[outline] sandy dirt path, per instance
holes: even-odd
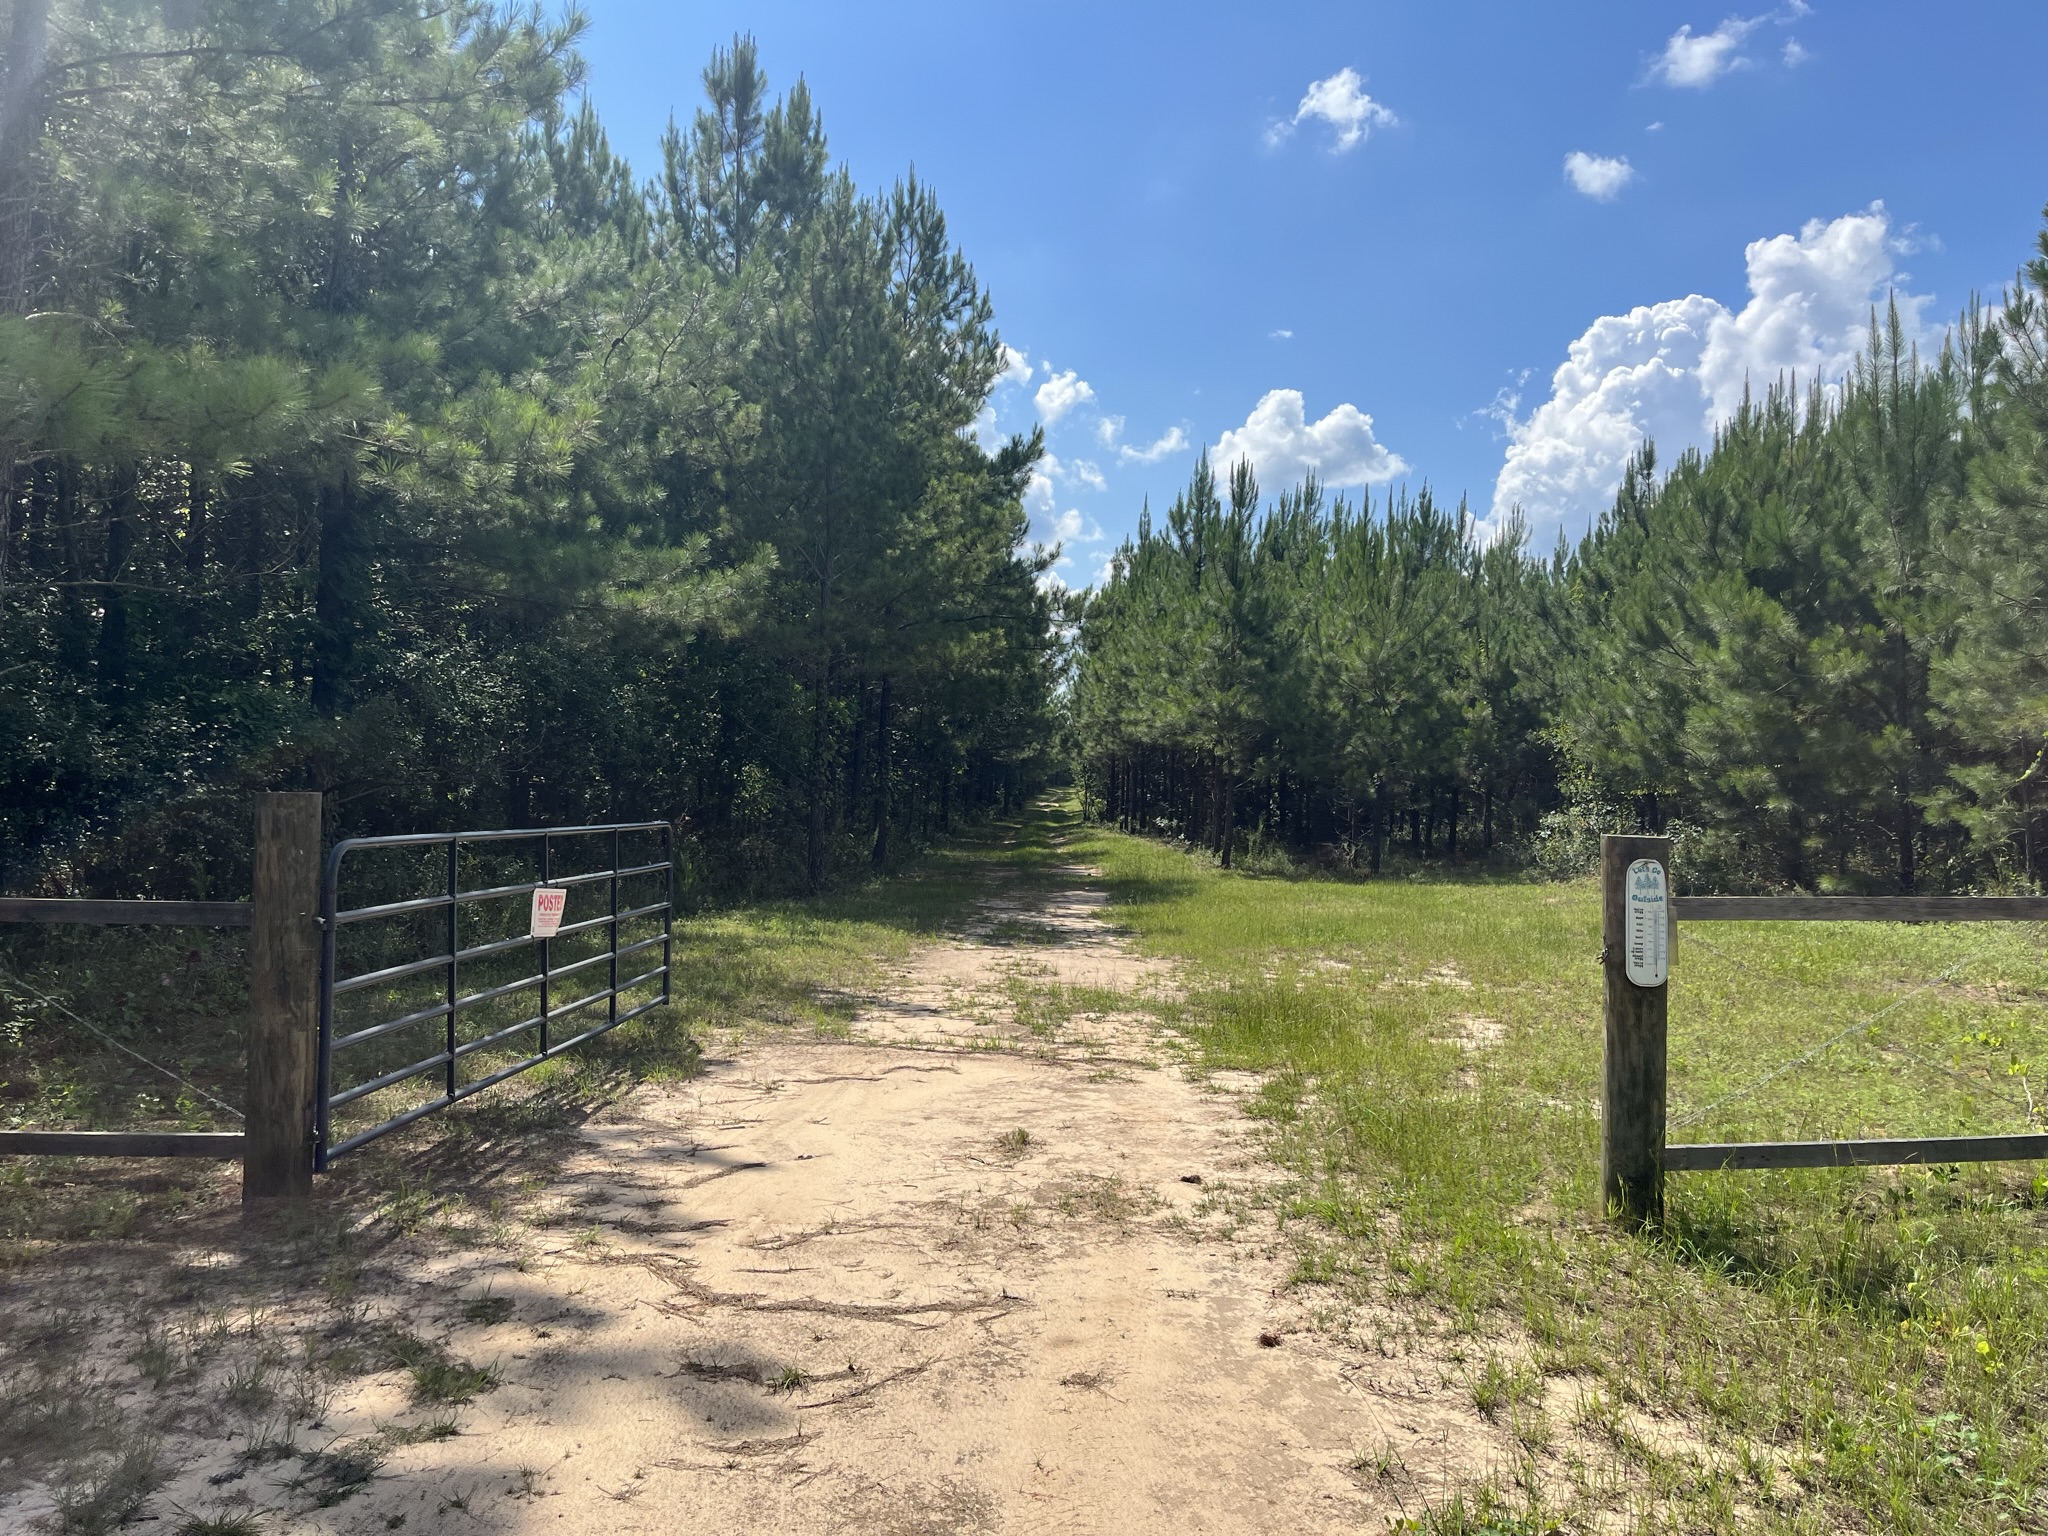
[[[1367,1531],[1501,1462],[1505,1445],[1452,1372],[1361,1348],[1356,1331],[1314,1327],[1269,1213],[1249,1197],[1268,1181],[1239,1100],[1255,1083],[1191,1077],[1170,1039],[1115,998],[1173,985],[1164,968],[1134,956],[1103,921],[1101,888],[1077,868],[1062,890],[1028,899],[995,879],[962,936],[918,952],[863,999],[844,1038],[740,1030],[707,1044],[707,1071],[684,1086],[644,1086],[587,1124],[547,1192],[561,1216],[521,1252],[423,1248],[403,1284],[363,1299],[466,1361],[495,1362],[503,1383],[461,1410],[454,1438],[388,1447],[374,1478],[323,1509],[243,1466],[226,1443],[191,1462],[153,1508],[264,1510],[262,1530],[320,1531],[1040,1533]],[[389,1370],[344,1386],[311,1436],[338,1445],[420,1417]],[[1050,1024],[1015,999],[1055,980],[1094,1008]],[[451,1296],[492,1303],[450,1313]]]

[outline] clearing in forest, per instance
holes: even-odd
[[[15,1168],[0,1191],[0,1527],[100,1531],[147,1512],[179,1536],[298,1531],[1361,1531],[1999,1532],[2047,1525],[2048,1190],[2031,1164],[1675,1177],[1663,1229],[1628,1237],[1596,1211],[1600,985],[1596,889],[1421,870],[1356,881],[1240,871],[1044,809],[942,849],[909,876],[818,903],[758,905],[681,926],[675,1007],[345,1160],[308,1211],[245,1226],[229,1179],[181,1169]],[[1681,932],[1671,979],[1672,1127],[1683,1140],[1995,1132],[2032,1124],[2048,1039],[2048,950],[2034,925],[1725,924]]]
[[[1183,1007],[1174,969],[1139,955],[1106,922],[1103,881],[1056,846],[1061,823],[1036,816],[906,882],[896,908],[949,914],[920,942],[878,923],[839,931],[840,965],[769,975],[832,925],[790,908],[772,942],[737,918],[691,931],[694,973],[752,996],[754,1013],[703,1009],[696,1076],[635,1084],[564,1124],[554,1082],[518,1106],[459,1111],[327,1185],[317,1209],[270,1228],[242,1228],[223,1192],[118,1244],[53,1245],[6,1276],[9,1426],[23,1431],[0,1521],[89,1527],[148,1510],[205,1530],[1233,1531],[1372,1529],[1506,1465],[1509,1436],[1478,1413],[1464,1372],[1382,1316],[1333,1324],[1291,1280],[1297,1251],[1276,1225],[1276,1185],[1243,1107],[1257,1077],[1204,1071],[1167,1024]]]

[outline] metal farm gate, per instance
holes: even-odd
[[[671,835],[666,822],[351,838],[335,845],[326,858],[320,887],[321,943],[314,1167],[319,1170],[366,1143],[572,1049],[669,1000],[672,935]],[[352,876],[352,905],[342,905],[343,876]]]

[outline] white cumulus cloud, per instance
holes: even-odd
[[[1649,77],[1675,87],[1703,89],[1730,72],[1750,67],[1753,61],[1741,51],[1751,35],[1766,24],[1787,25],[1811,13],[1807,0],[1786,0],[1778,9],[1752,17],[1727,17],[1711,33],[1695,34],[1690,25],[1680,26],[1651,65]],[[1795,38],[1785,44],[1780,55],[1786,68],[1797,67],[1808,55]]]
[[[1023,504],[1035,528],[1049,526],[1054,515],[1057,492],[1056,481],[1064,469],[1062,461],[1050,452],[1043,454],[1033,470],[1022,497]]]
[[[1035,392],[1034,402],[1045,425],[1051,426],[1077,406],[1095,399],[1093,388],[1072,369],[1054,373],[1048,364],[1048,376]]]
[[[1750,18],[1729,17],[1710,33],[1695,35],[1689,25],[1683,25],[1668,40],[1664,50],[1652,66],[1652,76],[1671,86],[1702,89],[1733,70],[1747,67],[1749,61],[1740,51],[1747,38],[1769,18],[1761,16]]]
[[[1333,152],[1344,152],[1365,141],[1375,127],[1391,126],[1399,121],[1394,113],[1364,91],[1362,77],[1348,65],[1333,75],[1310,84],[1291,120],[1275,125],[1272,136],[1276,140],[1286,137],[1294,128],[1311,119],[1321,119],[1337,131]]]
[[[1753,242],[1745,250],[1750,298],[1739,312],[1708,296],[1694,294],[1599,318],[1573,344],[1552,379],[1550,396],[1524,419],[1508,418],[1509,444],[1491,505],[1495,524],[1520,504],[1540,541],[1561,525],[1574,532],[1610,504],[1627,459],[1647,436],[1656,442],[1660,463],[1670,464],[1684,448],[1709,442],[1714,426],[1735,412],[1747,387],[1760,392],[1781,379],[1839,381],[1867,337],[1871,307],[1906,276],[1895,269],[1902,245],[1881,202],[1864,211]],[[1902,318],[1910,330],[1921,333],[1928,296],[1898,295]]]
[[[1293,485],[1311,470],[1329,486],[1359,486],[1387,481],[1408,469],[1406,462],[1375,439],[1372,418],[1346,402],[1313,423],[1306,418],[1304,395],[1298,390],[1279,389],[1268,392],[1252,410],[1243,426],[1225,431],[1210,455],[1221,475],[1239,460],[1249,458],[1265,487],[1274,490]]]
[[[1724,419],[1735,410],[1747,380],[1760,390],[1783,375],[1830,380],[1840,378],[1867,340],[1872,306],[1883,303],[1888,289],[1908,276],[1895,270],[1905,242],[1893,232],[1889,215],[1880,201],[1866,210],[1830,221],[1810,220],[1797,235],[1782,234],[1753,242],[1744,249],[1751,298],[1742,311],[1717,320],[1699,370],[1709,398],[1708,423]],[[1922,315],[1932,296],[1900,293],[1896,298],[1908,333],[1925,334]]]
[[[1077,508],[1069,508],[1053,520],[1051,530],[1053,538],[1064,543],[1098,544],[1105,541],[1106,536],[1099,522],[1085,517]]]
[[[1033,510],[1049,513],[1054,499],[1056,487],[1079,485],[1098,492],[1106,488],[1106,482],[1099,467],[1091,461],[1083,459],[1063,459],[1055,453],[1047,452],[1041,456],[1026,490],[1025,501]]]
[[[1098,441],[1106,448],[1115,446],[1125,424],[1125,418],[1121,415],[1104,415],[1099,418],[1096,424],[1095,433]]]
[[[1613,201],[1637,173],[1625,157],[1609,158],[1575,150],[1565,157],[1564,170],[1566,177],[1578,192],[1596,201]]]
[[[1033,375],[1034,370],[1025,353],[1004,343],[1002,349],[1004,366],[996,381],[998,385],[1012,383],[1020,385],[1027,384]]]
[[[1075,507],[1052,513],[1049,500],[1043,516],[1035,512],[1032,519],[1032,542],[1037,553],[1048,553],[1056,546],[1060,546],[1060,552],[1054,563],[1040,578],[1041,587],[1064,589],[1071,586],[1067,575],[1077,567],[1073,555],[1068,551],[1071,546],[1104,546],[1107,542],[1107,535],[1099,523],[1086,517]]]
[[[1148,446],[1136,447],[1126,444],[1118,449],[1119,458],[1127,463],[1155,463],[1173,454],[1183,452],[1188,446],[1188,438],[1182,427],[1174,426]]]

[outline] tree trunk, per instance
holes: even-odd
[[[16,466],[11,451],[0,447],[0,617],[5,615],[9,555],[13,541],[13,508],[15,496]]]
[[[806,868],[808,888],[813,895],[822,891],[826,874],[827,746],[829,738],[830,670],[829,656],[820,656],[814,681],[813,726],[808,791]]]
[[[849,751],[845,790],[847,806],[858,807],[864,804],[864,791],[866,787],[866,762],[867,718],[866,712],[867,684],[864,676],[857,676],[853,687],[854,709],[854,735]]]
[[[248,494],[241,498],[246,511],[246,521],[241,531],[241,551],[238,569],[235,573],[239,592],[238,601],[242,609],[241,617],[248,623],[261,617],[263,596],[263,573],[266,552],[265,499],[262,494]]]
[[[1222,869],[1232,868],[1236,827],[1236,804],[1237,776],[1218,767],[1215,787],[1219,861]]]
[[[54,515],[58,530],[64,578],[63,627],[60,639],[60,654],[75,676],[83,676],[87,669],[93,642],[92,628],[84,600],[85,568],[78,538],[77,470],[72,461],[63,458],[57,465]]]
[[[112,498],[107,517],[102,615],[98,641],[98,661],[101,684],[111,696],[124,693],[128,679],[130,651],[129,599],[122,584],[132,552],[135,488],[132,472],[123,472]]]
[[[0,313],[23,314],[33,308],[36,267],[37,216],[35,147],[42,128],[48,58],[49,0],[14,0],[5,53],[5,77],[0,79]]]
[[[1916,847],[1917,821],[1916,808],[1908,797],[1908,787],[1902,782],[1899,787],[1899,796],[1897,842],[1897,875],[1900,894],[1913,894],[1916,880]]]
[[[889,856],[890,808],[892,769],[891,731],[892,727],[892,679],[886,674],[881,683],[876,746],[877,765],[874,816],[874,837],[871,855],[872,866],[878,870],[886,868]]]
[[[196,463],[188,465],[188,520],[183,552],[187,574],[196,579],[203,575],[206,552],[208,501],[208,488],[203,468]]]
[[[315,713],[327,719],[339,718],[348,708],[354,660],[354,642],[360,614],[365,557],[358,499],[346,474],[339,484],[322,485],[318,500],[319,542],[315,595],[315,625],[312,650],[311,701]]]
[[[1458,852],[1458,830],[1461,808],[1461,785],[1454,780],[1448,792],[1447,819],[1447,856],[1455,862]]]

